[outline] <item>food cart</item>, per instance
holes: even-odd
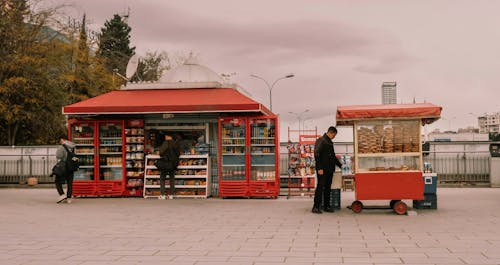
[[[346,125],[353,126],[354,134],[354,162],[355,200],[351,205],[352,212],[359,213],[364,209],[381,207],[367,207],[360,201],[371,200],[390,200],[389,206],[398,214],[405,214],[407,210],[407,204],[401,200],[422,200],[424,196],[424,190],[421,136],[421,127],[426,124],[430,124],[440,118],[441,107],[428,103],[415,104],[366,105],[350,106],[338,106],[336,117],[338,126]]]

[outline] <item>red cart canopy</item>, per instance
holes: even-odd
[[[439,106],[434,105],[430,103],[420,103],[418,104],[395,104],[373,105],[338,106],[336,117],[337,125],[352,125],[354,120],[369,119],[400,118],[418,118],[423,119],[424,123],[429,124],[439,119],[442,108]]]
[[[63,114],[119,114],[123,113],[130,114],[155,113],[176,113],[209,112],[254,112],[265,115],[273,114],[265,107],[261,104],[242,94],[235,89],[231,88],[192,88],[190,89],[154,89],[132,90],[117,90],[92,98],[63,107]]]

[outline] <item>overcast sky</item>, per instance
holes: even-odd
[[[473,125],[477,127],[477,115],[500,111],[499,75],[500,67],[500,1],[461,0],[403,1],[396,0],[370,1],[253,0],[249,1],[223,0],[198,1],[190,0],[105,0],[58,1],[48,0],[57,3],[66,3],[72,6],[68,14],[78,17],[86,13],[90,28],[97,31],[116,13],[124,15],[130,9],[131,42],[140,56],[147,51],[190,52],[197,54],[199,62],[218,73],[236,73],[231,79],[248,91],[254,99],[269,106],[269,91],[263,81],[249,76],[255,74],[265,78],[269,83],[292,72],[296,77],[279,81],[273,88],[273,112],[280,114],[282,135],[286,137],[287,126],[298,129],[297,117],[289,112],[300,113],[309,109],[303,116],[305,127],[317,126],[320,133],[333,124],[337,105],[381,104],[381,84],[385,81],[397,81],[398,103],[429,102],[443,106],[442,119],[429,127],[428,131],[437,128],[444,130]]]

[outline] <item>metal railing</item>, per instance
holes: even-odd
[[[440,183],[467,183],[469,184],[490,183],[490,152],[424,152],[424,162],[430,162],[434,172],[438,172],[438,179]]]
[[[470,184],[485,183],[489,183],[490,179],[490,156],[489,152],[424,152],[424,162],[431,162],[434,172],[438,172],[438,179],[440,183],[466,183]],[[24,183],[28,177],[37,177],[39,183],[48,183],[53,182],[53,178],[49,177],[53,166],[56,162],[55,155],[46,154],[46,155],[25,155],[0,155],[0,183]],[[288,165],[288,153],[280,153],[280,166],[279,171],[282,176],[287,175]],[[352,153],[347,153],[337,152],[340,154],[345,154],[352,155]],[[211,174],[218,175],[216,171]],[[216,151],[214,147],[211,153]],[[215,155],[212,160],[216,161]]]
[[[430,162],[434,172],[437,172],[438,176],[438,182],[444,184],[448,183],[477,184],[489,184],[490,180],[490,152],[424,152],[423,162]],[[280,175],[284,176],[288,174],[288,153],[280,153]],[[352,153],[348,153],[336,152],[339,154],[353,155]]]
[[[49,177],[51,173],[53,165],[57,162],[55,155],[0,155],[0,183],[22,183],[26,182],[26,179],[30,177],[37,177],[39,183],[46,183],[53,182],[53,178]]]

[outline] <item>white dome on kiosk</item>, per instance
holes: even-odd
[[[205,83],[214,82],[223,83],[222,77],[212,70],[207,67],[200,65],[194,57],[192,55],[186,60],[184,64],[177,67],[168,71],[160,78],[159,83],[171,83],[184,82],[189,83],[198,82]]]
[[[149,82],[129,83],[121,87],[121,90],[159,89],[175,89],[198,88],[216,88],[225,86],[226,87],[234,87],[234,84],[229,84],[219,75],[208,67],[198,64],[198,63],[191,53],[189,57],[183,64],[164,73],[158,81],[154,82]]]

